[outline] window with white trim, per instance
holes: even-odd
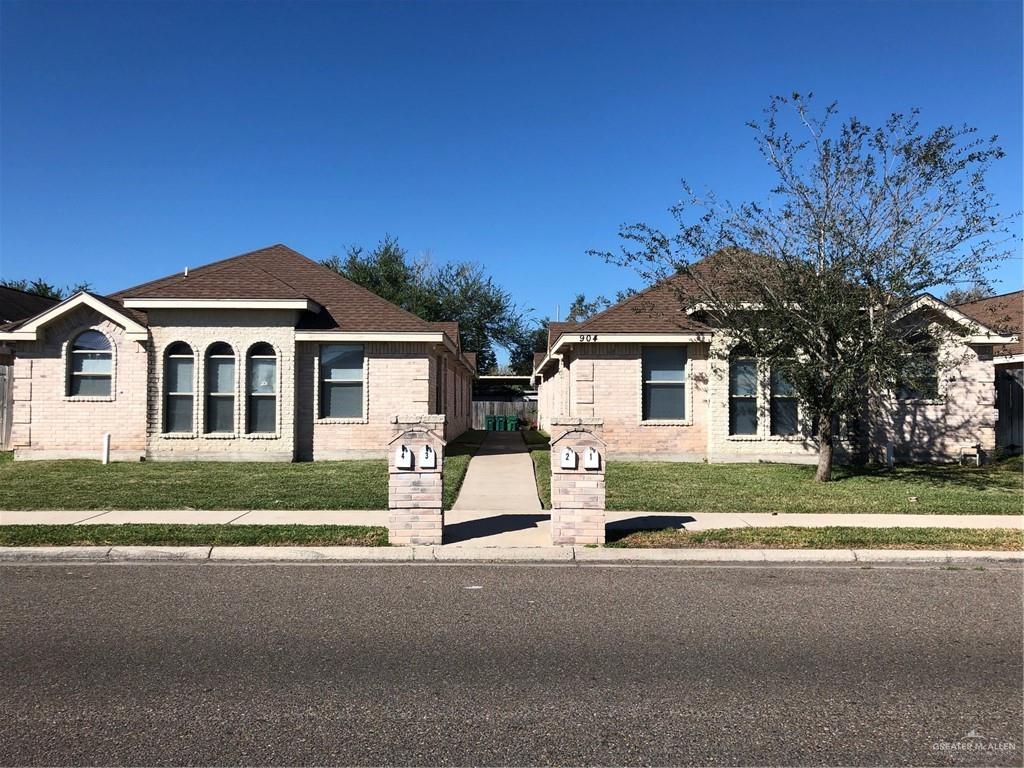
[[[320,376],[320,418],[359,418],[363,416],[364,397],[363,392],[364,349],[362,345],[321,345],[320,350],[319,366]]]
[[[206,404],[205,411],[206,433],[234,433],[235,411],[235,356],[233,348],[228,343],[218,342],[208,347],[206,363]]]
[[[655,421],[660,420],[681,421],[686,419],[686,379],[687,347],[678,346],[646,346],[641,348],[643,385],[642,400],[642,419]]]
[[[183,342],[175,342],[168,347],[165,354],[164,371],[165,404],[164,429],[165,433],[191,433],[193,429],[194,379],[194,353],[191,347]]]
[[[938,348],[934,341],[926,339],[915,340],[916,348],[907,357],[902,373],[896,387],[896,396],[898,400],[929,400],[939,398],[939,369]]]
[[[757,362],[755,357],[744,350],[737,350],[730,356],[729,373],[729,435],[756,435],[758,431],[757,393],[758,387]]]
[[[75,397],[110,397],[112,393],[112,349],[109,339],[101,332],[94,330],[86,330],[76,337],[71,346],[67,395]]]
[[[248,360],[247,434],[273,433],[276,431],[277,376],[277,359],[275,350],[269,343],[258,343],[249,349]]]
[[[798,434],[798,400],[796,390],[784,372],[776,367],[771,370],[770,393],[770,417],[771,435],[776,436],[788,436]]]

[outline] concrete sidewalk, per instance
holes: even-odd
[[[608,527],[612,529],[639,529],[682,528],[693,531],[720,528],[800,526],[813,527],[942,527],[976,529],[1008,528],[1024,530],[1024,516],[1014,515],[818,514],[724,513],[693,513],[607,512]],[[387,510],[124,510],[106,511],[70,510],[44,511],[0,511],[0,525],[36,524],[234,524],[370,525],[387,526]],[[532,510],[469,510],[456,508],[445,513],[447,546],[549,546],[549,514],[538,506]]]

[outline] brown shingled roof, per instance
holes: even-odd
[[[192,269],[187,277],[179,273],[117,292],[110,297],[119,302],[127,298],[308,298],[320,305],[323,311],[304,313],[297,327],[302,329],[392,332],[428,332],[436,329],[432,324],[395,305],[282,244],[272,246]]]
[[[1024,292],[1019,290],[1014,292],[957,305],[956,309],[989,328],[1018,336],[1018,341],[1013,344],[997,346],[993,353],[998,356],[1007,356],[1024,354]]]
[[[58,303],[58,300],[0,285],[0,326],[32,317],[43,312]]]

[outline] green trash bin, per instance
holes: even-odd
[[[518,417],[515,415],[511,415],[506,417],[506,425],[508,431],[518,431],[519,426],[518,423]]]
[[[504,415],[495,415],[495,431],[505,431],[506,428]]]
[[[495,417],[494,415],[485,415],[485,427],[486,431],[496,431]]]

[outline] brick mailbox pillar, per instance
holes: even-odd
[[[444,519],[443,502],[443,470],[445,441],[441,436],[444,430],[444,415],[428,415],[419,417],[392,417],[395,436],[388,445],[389,479],[389,542],[394,545],[430,545],[442,543]]]
[[[606,445],[599,434],[603,421],[593,418],[563,418],[551,420],[551,530],[553,544],[561,545],[605,544],[605,477]]]

